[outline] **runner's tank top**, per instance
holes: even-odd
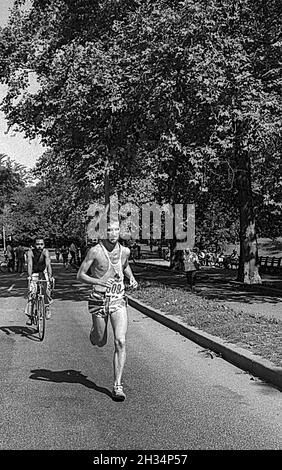
[[[107,289],[106,295],[110,296],[111,300],[115,300],[122,299],[124,296],[125,287],[124,284],[124,277],[121,258],[122,254],[122,247],[118,242],[119,250],[119,258],[117,263],[112,263],[108,250],[104,247],[103,243],[99,243],[108,261],[108,269],[106,273],[99,279],[105,281],[110,280],[114,280],[112,287]],[[94,286],[93,289],[94,292],[101,292],[100,286]]]
[[[33,260],[33,270],[32,268],[33,273],[43,272],[45,270],[46,266],[46,262],[44,250],[42,251],[38,251],[34,249],[32,250]]]

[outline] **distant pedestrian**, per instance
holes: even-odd
[[[64,268],[68,269],[69,264],[68,262],[69,248],[64,244],[63,246],[62,244],[61,251],[60,249],[62,256],[63,264]]]
[[[80,246],[80,259],[81,257],[80,262],[82,262],[83,261],[86,255],[87,251],[87,246],[85,242],[82,242]]]
[[[133,261],[134,260],[138,258],[138,250],[136,241],[135,241],[132,246],[131,249],[131,253]]]
[[[185,249],[183,254],[184,262],[184,269],[186,274],[187,284],[191,289],[191,291],[194,291],[194,288],[196,280],[196,273],[200,266],[199,259],[196,253],[189,248],[188,248],[186,249]]]
[[[212,263],[212,254],[210,250],[208,251],[206,251],[206,266],[210,266]]]
[[[7,258],[8,264],[8,272],[13,272],[14,270],[15,255],[14,250],[11,244],[9,244],[6,246],[6,250],[5,254]]]
[[[206,254],[205,254],[204,250],[200,250],[198,254],[199,259],[201,266],[205,265],[205,258]]]
[[[16,257],[15,248],[13,244],[12,245],[12,270],[15,271],[16,269]]]
[[[239,262],[239,258],[238,253],[236,249],[233,249],[233,250],[230,256],[230,260],[231,270],[234,265],[235,267],[236,268]]]
[[[70,256],[71,256],[70,260],[70,264],[72,265],[76,263],[77,251],[77,249],[74,243],[75,242],[72,242],[69,248]]]
[[[219,251],[216,256],[216,260],[215,264],[219,266],[219,267],[223,267],[224,259],[224,255],[223,251]]]
[[[55,253],[57,262],[59,262],[60,258],[60,249],[58,246],[55,250]]]
[[[24,271],[25,259],[25,250],[24,246],[20,243],[19,244],[15,249],[16,261],[16,270],[18,273],[22,273]]]

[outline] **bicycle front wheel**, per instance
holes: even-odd
[[[42,341],[44,339],[45,329],[45,310],[44,297],[39,295],[37,307],[38,308],[37,312],[38,324],[38,332],[40,341]]]

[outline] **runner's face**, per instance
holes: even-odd
[[[107,233],[107,237],[110,243],[115,243],[118,241],[120,232],[119,224],[113,224],[109,226],[108,225]]]
[[[41,251],[44,249],[44,241],[42,240],[36,240],[35,245],[36,250]]]

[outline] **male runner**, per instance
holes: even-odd
[[[124,247],[118,242],[120,229],[118,220],[109,224],[107,230],[107,239],[100,240],[98,244],[90,248],[77,274],[77,279],[85,283],[92,285],[92,290],[88,304],[89,311],[92,315],[93,324],[90,334],[90,340],[92,344],[101,347],[105,345],[107,341],[107,329],[108,319],[110,318],[114,336],[114,381],[112,395],[114,399],[122,401],[126,398],[121,381],[126,357],[126,348],[125,341],[127,330],[128,321],[126,303],[124,292],[125,288],[124,283],[124,274],[129,280],[130,286],[134,288],[138,285],[134,277],[128,262],[130,253],[129,248]],[[87,274],[89,270],[91,275]]]
[[[29,250],[27,256],[27,266],[29,285],[28,302],[26,312],[28,319],[26,323],[28,325],[32,325],[31,314],[31,301],[34,293],[36,289],[36,280],[43,279],[49,281],[44,288],[44,294],[46,310],[46,319],[51,319],[50,304],[52,300],[51,296],[52,282],[52,272],[51,261],[49,251],[45,248],[45,244],[43,239],[39,237],[35,239],[35,247],[30,249]]]

